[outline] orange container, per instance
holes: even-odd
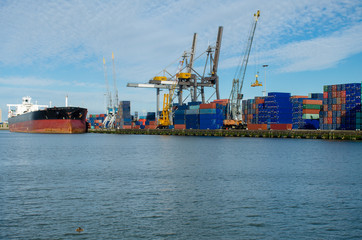
[[[304,96],[294,95],[295,96],[291,96],[291,98],[308,98],[308,96]]]
[[[320,110],[318,109],[303,109],[303,114],[319,114]]]
[[[332,92],[332,97],[335,98],[337,97],[337,92]]]
[[[323,101],[321,100],[312,100],[304,99],[303,102],[303,104],[311,104],[318,105],[322,105]]]
[[[124,125],[120,127],[123,129],[132,129],[132,126],[130,125]]]
[[[326,104],[324,105],[323,106],[323,111],[326,111],[324,112],[328,111],[328,105]]]
[[[270,129],[273,130],[292,130],[292,124],[270,124]]]
[[[217,99],[213,101],[213,103],[217,103],[223,105],[227,105],[229,103],[229,99]]]
[[[344,98],[346,97],[346,91],[341,91],[341,97]]]
[[[328,118],[332,118],[332,114],[333,116],[332,112],[333,113],[332,111],[328,111]]]
[[[248,130],[268,130],[267,125],[268,124],[248,124],[247,126]]]
[[[336,118],[336,123],[339,124],[341,124],[341,118],[339,117]]]
[[[344,117],[346,113],[346,111],[345,110],[341,110],[341,116]]]
[[[263,99],[255,99],[255,103],[258,104],[262,104],[266,101]]]
[[[175,124],[174,127],[174,129],[182,129],[180,130],[186,129],[186,124]]]
[[[157,127],[157,125],[147,125],[146,124],[145,129],[156,129]]]
[[[332,117],[328,117],[327,120],[327,124],[332,124]]]
[[[335,104],[333,104],[332,107],[332,111],[337,111],[337,108]]]
[[[211,103],[207,104],[200,104],[200,109],[215,109],[216,107],[216,103]]]
[[[323,124],[328,124],[327,118],[323,118]]]
[[[136,125],[132,128],[135,129],[140,129],[140,125]]]
[[[157,121],[149,121],[149,126],[152,126],[156,125],[157,127]],[[146,124],[146,126],[147,126],[147,125]]]

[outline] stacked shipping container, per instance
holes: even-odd
[[[320,121],[321,129],[328,130],[355,130],[357,127],[357,113],[361,112],[361,83],[349,83],[351,84],[328,85],[324,86],[323,101],[323,110],[320,115]]]
[[[117,113],[116,118],[116,126],[117,128],[126,129],[131,129],[132,127],[132,121],[131,110],[130,101],[120,101],[119,104]]]
[[[91,127],[91,129],[97,129],[101,128],[104,121],[106,117],[106,114],[89,114],[88,122],[90,123]]]

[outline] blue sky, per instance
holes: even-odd
[[[267,78],[267,91],[290,92],[294,95],[305,95],[312,92],[323,92],[323,85],[356,82],[362,82],[362,2],[353,0],[339,1],[327,0],[311,1],[283,1],[279,0],[253,1],[206,0],[194,1],[145,1],[13,1],[1,0],[0,5],[0,106],[6,121],[7,103],[20,103],[23,96],[30,96],[40,104],[47,104],[51,101],[54,106],[64,106],[66,94],[71,105],[86,107],[90,113],[103,113],[105,102],[104,94],[106,90],[103,66],[103,56],[106,60],[108,79],[112,86],[112,51],[115,55],[116,75],[119,100],[131,100],[132,112],[155,111],[155,89],[139,89],[126,87],[127,82],[145,83],[164,68],[181,56],[184,51],[190,49],[194,32],[198,33],[196,56],[205,51],[209,43],[215,44],[218,26],[224,26],[219,68],[221,98],[228,98],[231,90],[232,80],[245,45],[252,20],[253,13],[259,9],[261,14],[256,31],[243,91],[245,98],[251,98],[262,95],[262,88],[251,88],[250,83],[255,80],[253,76],[259,70],[260,81],[264,81],[264,71],[260,65],[268,63]],[[201,67],[204,63],[201,58],[195,65]],[[177,69],[171,66],[170,71]]]

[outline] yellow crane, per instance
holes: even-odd
[[[173,96],[176,88],[176,84],[174,84],[170,86],[169,94],[164,94],[163,105],[163,109],[159,119],[159,123],[158,128],[168,128],[172,123],[170,117],[172,114],[172,106]],[[184,62],[185,61],[180,61],[178,69],[174,80],[177,82],[179,78],[187,78],[191,76],[191,74],[189,73],[183,73],[181,72]]]

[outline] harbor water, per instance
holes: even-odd
[[[57,135],[12,133],[0,130],[0,239],[293,239],[362,239],[362,142],[295,139],[159,136],[102,134]],[[85,231],[79,233],[75,231],[79,226]]]

